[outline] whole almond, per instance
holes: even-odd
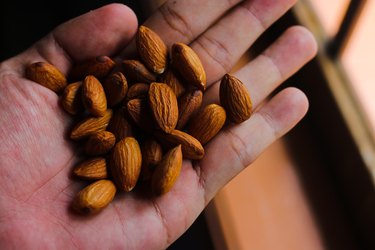
[[[206,89],[206,74],[200,59],[193,49],[187,45],[182,43],[176,43],[172,45],[171,56],[171,61],[173,68],[177,70],[186,81],[187,84],[191,84],[196,87],[203,91]]]
[[[112,70],[115,66],[115,63],[110,57],[106,56],[96,56],[98,57],[88,59],[88,60],[76,64],[70,73],[70,77],[74,80],[82,80],[88,75],[92,75],[100,79],[108,75]]]
[[[143,83],[135,83],[129,88],[126,99],[128,101],[134,99],[143,99],[148,98],[148,93],[150,85]]]
[[[220,85],[220,100],[221,104],[225,109],[227,114],[228,120],[238,124],[250,118],[252,111],[252,104],[249,93],[244,84],[237,78],[231,75],[227,74],[222,78]]]
[[[171,189],[177,180],[180,174],[182,166],[182,158],[181,145],[179,145],[174,148],[168,151],[160,162],[155,169],[151,181],[151,186],[152,190],[155,195],[161,195],[166,193],[171,190]]]
[[[82,162],[73,169],[73,174],[81,179],[88,180],[95,180],[106,179],[108,176],[106,161],[106,159],[102,157],[97,157],[99,158],[93,158]]]
[[[159,35],[149,28],[145,26],[140,26],[137,33],[136,38],[136,44],[137,50],[142,62],[146,65],[147,68],[157,74],[162,74],[165,70],[167,66],[167,58],[168,52],[167,47]]]
[[[171,87],[175,94],[176,94],[177,98],[181,96],[185,91],[185,88],[181,77],[178,72],[175,72],[175,71],[171,69],[167,69],[159,78],[159,81],[165,83],[170,87]]]
[[[114,148],[111,155],[110,162],[111,173],[118,188],[128,192],[132,190],[136,184],[140,174],[142,162],[141,150],[139,145],[136,139],[132,137],[126,137],[117,143]]]
[[[172,89],[167,85],[163,83],[152,83],[148,92],[149,96],[149,103],[151,112],[159,128],[163,131],[167,133],[171,131],[175,128],[178,121],[178,105],[176,96]]]
[[[116,140],[115,135],[108,131],[99,131],[89,137],[85,144],[85,153],[92,156],[101,155],[108,153],[113,147],[115,144]]]
[[[174,130],[167,134],[158,134],[158,136],[168,148],[174,147],[177,145],[181,145],[181,146],[183,157],[189,159],[194,160],[198,160],[203,158],[204,156],[204,149],[201,143],[197,139],[190,135],[182,131],[178,130]]]
[[[133,134],[133,130],[131,125],[128,120],[124,107],[122,107],[115,111],[115,112],[111,119],[109,124],[107,130],[113,133],[116,139],[116,141],[119,141],[126,137],[131,137]]]
[[[124,75],[120,72],[116,72],[109,75],[105,80],[103,84],[103,87],[106,95],[107,105],[110,107],[116,106],[118,104],[125,98],[128,90],[128,84],[126,79]]]
[[[82,87],[82,82],[80,81],[78,82],[72,83],[66,86],[61,97],[61,101],[60,102],[64,110],[68,112],[69,114],[74,115],[78,114],[82,112],[83,112],[84,108],[82,101],[82,91],[81,85]]]
[[[72,206],[74,210],[80,213],[87,214],[91,214],[96,213],[100,211],[109,205],[109,204],[113,199],[116,193],[116,188],[112,181],[108,180],[99,180],[94,182],[78,192],[73,202],[73,206]]]
[[[105,93],[102,85],[96,77],[91,75],[87,75],[89,76],[86,76],[82,84],[82,101],[85,107],[89,113],[95,116],[103,116],[105,112],[107,109],[107,101]]]
[[[70,134],[70,138],[73,140],[79,140],[87,137],[97,132],[105,130],[108,125],[113,113],[112,109],[107,109],[102,117],[88,117],[83,120],[76,125],[72,130]]]
[[[156,75],[147,69],[147,67],[139,61],[137,60],[123,60],[122,65],[123,71],[129,81],[133,83],[138,83],[136,82],[144,83],[148,83],[155,82],[156,80]]]
[[[132,121],[140,128],[150,133],[154,130],[155,124],[154,120],[153,120],[149,105],[146,99],[131,99],[127,104],[127,112]]]
[[[203,98],[203,94],[202,91],[198,90],[194,90],[187,92],[183,95],[182,95],[178,101],[179,117],[179,119],[176,128],[181,130],[182,129],[183,129],[193,115],[200,109],[202,102]]]
[[[221,129],[224,125],[226,120],[226,113],[224,109],[220,106],[216,104],[210,104],[200,111],[189,124],[189,128],[188,133],[200,141],[203,146],[212,139]]]
[[[25,74],[26,78],[35,82],[53,91],[58,94],[62,92],[67,85],[67,81],[65,75],[61,72],[53,65],[46,62],[36,62],[31,64],[26,67]]]
[[[146,181],[150,179],[152,175],[153,171],[156,166],[161,160],[163,156],[163,152],[162,147],[155,139],[149,139],[144,142],[143,143],[141,147],[142,157],[142,167],[141,172],[142,180]]]

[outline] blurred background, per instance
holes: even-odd
[[[314,33],[319,45],[319,53],[313,60],[293,76],[281,87],[294,86],[304,90],[310,101],[309,113],[298,126],[268,149],[239,176],[230,182],[215,198],[192,226],[170,249],[276,249],[280,250],[309,249],[375,249],[375,197],[374,193],[375,159],[374,129],[375,125],[375,69],[373,61],[375,56],[375,1],[324,0],[300,0],[294,8],[286,14],[263,35],[256,42],[243,57],[239,65],[255,57],[291,25],[304,25]],[[88,1],[13,1],[0,1],[0,61],[8,58],[24,50],[62,22],[113,1],[96,0]],[[123,1],[135,11],[141,23],[164,1],[130,1]]]

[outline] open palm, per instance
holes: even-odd
[[[74,146],[65,138],[73,120],[58,106],[58,96],[51,91],[22,77],[25,65],[37,61],[47,61],[58,67],[62,72],[67,73],[74,62],[100,55],[108,55],[120,60],[133,49],[131,41],[137,29],[136,17],[125,5],[111,4],[86,14],[61,25],[25,52],[0,64],[0,222],[0,247],[19,249],[113,249],[164,249],[174,241],[189,227],[220,188],[247,166],[270,144],[294,126],[306,113],[308,104],[305,95],[297,89],[291,88],[283,90],[259,108],[248,121],[236,126],[226,128],[205,147],[206,157],[198,162],[185,161],[180,177],[170,192],[158,198],[144,199],[133,193],[121,194],[102,212],[93,216],[83,217],[70,212],[69,207],[73,197],[83,184],[69,178],[72,167],[77,161]],[[146,25],[155,30],[169,46],[176,41],[188,43],[198,53],[207,71],[208,83],[204,104],[218,102],[218,80],[233,67],[240,57],[265,30],[294,4],[294,0],[196,1],[170,0],[146,21]],[[246,84],[256,107],[281,83],[311,59],[316,52],[316,45],[310,33],[301,27],[292,27],[265,51],[234,74]]]

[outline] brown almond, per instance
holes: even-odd
[[[171,56],[171,63],[174,69],[176,69],[186,81],[185,82],[194,86],[198,88],[203,91],[206,89],[206,74],[200,59],[193,49],[187,45],[182,43],[176,43],[172,45]]]
[[[115,63],[110,57],[106,56],[97,56],[97,57],[89,59],[85,61],[81,62],[74,66],[74,67],[70,73],[70,77],[74,80],[82,80],[88,75],[92,75],[100,79],[108,75],[112,70],[115,66]]]
[[[136,184],[140,174],[142,162],[142,159],[140,147],[136,139],[132,137],[127,137],[117,143],[114,148],[111,155],[110,162],[111,173],[118,188],[128,192],[132,190]]]
[[[121,102],[126,96],[128,89],[128,84],[126,79],[124,75],[120,72],[116,72],[109,75],[105,80],[103,84],[103,87],[106,95],[107,103],[108,106],[111,107],[115,106]]]
[[[105,112],[107,109],[107,101],[105,93],[102,85],[96,77],[92,75],[87,75],[89,76],[86,76],[82,84],[82,101],[87,111],[91,114],[95,116],[103,116]]]
[[[167,85],[163,83],[151,83],[149,91],[149,101],[150,109],[156,123],[161,130],[167,133],[171,131],[175,128],[178,121],[178,105],[176,96],[172,89]]]
[[[25,74],[26,78],[39,84],[53,91],[58,94],[62,92],[67,84],[66,76],[53,65],[46,62],[36,62],[27,66],[25,70]]]
[[[171,69],[167,69],[159,78],[159,82],[161,82],[165,83],[170,87],[171,87],[175,94],[176,94],[177,98],[179,97],[185,92],[185,88],[181,77],[178,72],[175,72],[175,71]]]
[[[88,117],[83,120],[76,125],[72,130],[70,134],[70,138],[73,140],[79,140],[87,137],[97,132],[105,130],[108,125],[113,113],[111,109],[107,109],[102,117]]]
[[[226,74],[222,79],[220,85],[220,100],[221,104],[225,109],[227,114],[228,120],[238,124],[249,119],[252,113],[252,104],[249,93],[244,84],[237,78],[232,75]]]
[[[126,115],[125,109],[126,108],[122,107],[115,111],[115,112],[111,119],[109,124],[107,130],[111,132],[115,135],[116,141],[119,141],[126,137],[129,137],[133,135],[133,130],[131,124],[130,124]]]
[[[214,104],[210,104],[200,111],[189,124],[189,128],[188,133],[200,141],[201,144],[204,145],[212,139],[221,129],[224,125],[226,120],[226,113],[224,109],[220,105]]]
[[[168,134],[158,134],[158,136],[163,143],[169,148],[171,147],[175,147],[177,145],[181,145],[183,157],[188,159],[195,160],[202,159],[204,156],[204,149],[201,143],[197,139],[190,135],[182,131],[178,130],[173,130]]]
[[[77,177],[81,179],[88,180],[95,180],[106,179],[108,176],[106,161],[106,159],[102,157],[97,157],[99,158],[94,158],[86,160],[82,162],[73,169],[73,174]]]
[[[174,148],[168,151],[155,169],[151,180],[151,184],[152,192],[156,195],[161,195],[166,193],[171,190],[178,178],[180,174],[182,166],[182,158],[181,145],[179,145]]]
[[[156,80],[156,75],[147,69],[146,66],[139,61],[137,60],[123,60],[122,65],[123,71],[127,79],[132,83],[139,83],[137,82],[145,83],[149,83],[157,81]]]
[[[82,101],[82,94],[81,90],[82,82],[80,81],[78,82],[72,83],[66,86],[61,97],[61,101],[60,102],[64,110],[68,112],[69,114],[74,115],[78,114],[82,112],[83,112],[84,108]]]
[[[116,193],[116,188],[112,181],[108,180],[99,180],[94,182],[78,192],[73,202],[72,206],[74,210],[80,213],[87,214],[93,214],[98,212],[108,206],[113,199]]]
[[[200,109],[202,102],[203,98],[203,94],[202,91],[198,90],[194,90],[187,92],[183,95],[182,95],[178,101],[179,117],[179,119],[176,128],[180,130],[184,128],[189,121],[192,116]]]
[[[139,127],[147,132],[151,132],[154,130],[155,124],[154,120],[152,119],[152,115],[150,110],[149,105],[145,99],[131,99],[127,104],[127,112],[132,121]]]
[[[145,64],[148,69],[157,74],[162,74],[165,70],[167,66],[167,58],[168,52],[167,47],[159,35],[149,28],[145,26],[140,26],[137,33],[136,38],[136,44],[137,50],[142,62]]]
[[[151,179],[152,173],[156,166],[161,160],[163,156],[163,152],[162,147],[155,139],[148,139],[143,143],[141,147],[142,157],[142,167],[141,172],[142,180],[146,181],[150,179]]]
[[[89,137],[85,144],[85,153],[92,156],[101,155],[108,153],[113,147],[115,144],[116,140],[115,135],[108,131],[99,131]]]
[[[145,83],[135,83],[129,88],[126,99],[128,101],[134,99],[143,99],[148,98],[148,93],[150,85],[149,85]]]

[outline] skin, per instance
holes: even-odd
[[[58,96],[51,91],[22,77],[25,65],[37,61],[46,61],[55,65],[64,73],[68,72],[74,62],[98,55],[108,55],[120,60],[133,51],[134,45],[131,41],[137,29],[137,19],[128,7],[118,4],[111,4],[78,17],[63,24],[21,54],[0,63],[0,139],[0,245],[5,249],[164,249],[177,239],[193,222],[220,189],[255,160],[264,149],[295,126],[308,110],[307,97],[297,88],[284,89],[258,107],[276,87],[298,70],[315,55],[317,48],[312,36],[304,27],[291,27],[273,44],[260,55],[233,74],[245,83],[251,94],[256,111],[249,120],[237,126],[231,126],[221,132],[205,147],[206,157],[198,162],[184,161],[182,173],[171,191],[161,197],[146,199],[134,193],[121,194],[105,209],[97,215],[86,217],[71,213],[69,206],[75,194],[85,184],[69,178],[72,167],[78,161],[73,144],[65,137],[74,121],[58,106]],[[218,80],[233,67],[239,58],[264,31],[294,4],[293,0],[216,1],[212,0],[199,1],[171,0],[148,19],[146,24],[160,34],[169,46],[175,41],[187,42],[199,55],[207,71],[208,89],[205,95],[205,104],[218,101]]]

